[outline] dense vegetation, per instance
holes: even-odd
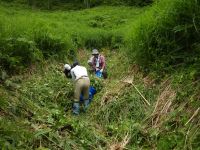
[[[199,48],[200,36],[199,32],[200,24],[199,25],[200,17],[200,5],[199,1],[192,0],[190,1],[185,1],[179,0],[171,1],[167,1],[163,1],[141,16],[141,20],[139,20],[133,24],[130,34],[126,37],[128,38],[127,45],[129,45],[129,51],[134,51],[130,56],[145,68],[151,68],[151,70],[158,71],[162,70],[163,73],[175,71],[178,68],[182,67],[191,69],[190,72],[196,71],[191,78],[198,78],[200,72],[199,68],[200,64],[199,57],[200,53]]]
[[[0,22],[1,32],[1,46],[0,61],[2,66],[4,70],[7,69],[13,71],[18,71],[24,64],[27,65],[36,62],[55,54],[61,56],[64,54],[68,54],[73,58],[75,54],[74,50],[78,48],[95,48],[108,47],[117,48],[121,45],[122,41],[123,29],[121,28],[130,22],[135,18],[129,20],[126,18],[131,18],[131,16],[137,16],[142,11],[136,8],[132,10],[131,8],[120,7],[112,9],[108,7],[103,9],[99,8],[94,9],[90,11],[86,10],[82,12],[56,12],[52,13],[42,12],[36,14],[34,11],[27,10],[19,11],[15,8],[8,9],[4,7],[1,7],[1,18]],[[125,13],[118,12],[118,9],[120,9]],[[22,48],[24,52],[19,52]]]
[[[27,1],[19,0],[10,0],[9,4],[1,1],[0,10],[0,138],[0,148],[5,149],[117,149],[123,148],[132,149],[198,149],[200,145],[199,119],[200,97],[199,93],[200,89],[199,79],[200,71],[200,36],[200,5],[198,0],[166,0],[156,1],[150,6],[139,8],[131,5],[145,5],[152,1],[132,0],[125,0],[109,1],[109,5],[117,6],[106,6],[108,1],[104,0],[100,1],[93,0],[89,1],[69,1],[53,0],[43,1],[31,0]],[[103,81],[91,76],[91,83],[99,90],[88,112],[77,117],[71,116],[71,102],[73,95],[73,86],[62,74],[63,63],[70,62],[76,58],[85,66],[90,53],[91,48],[98,48],[106,55],[109,74],[108,80]],[[89,9],[62,11],[72,6],[77,9],[100,5],[105,5]],[[143,102],[143,98],[138,94],[135,87],[137,87],[144,97],[150,102],[150,106]],[[122,82],[128,80],[133,79],[133,84]],[[49,11],[43,9],[53,9],[57,10]],[[29,4],[32,8],[25,6]]]
[[[33,8],[48,9],[48,10],[57,9],[63,9],[61,8],[68,9],[73,9],[88,8],[97,6],[102,5],[116,5],[141,6],[147,5],[152,3],[154,1],[152,0],[10,0],[7,2],[11,2],[13,3],[27,5]],[[6,0],[1,0],[4,1]]]

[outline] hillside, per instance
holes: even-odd
[[[127,149],[158,149],[162,150],[177,149],[199,149],[200,145],[199,116],[200,103],[199,64],[199,25],[198,21],[200,16],[198,1],[184,2],[177,0],[165,0],[161,2],[156,2],[151,6],[140,8],[131,6],[101,6],[88,9],[64,11],[52,11],[32,9],[20,5],[0,4],[0,64],[0,148],[5,149],[36,149],[40,150],[51,149],[108,149],[112,150]],[[74,117],[71,113],[71,106],[73,98],[73,83],[65,77],[62,71],[64,63],[70,63],[77,58],[82,65],[87,66],[87,61],[93,48],[98,48],[106,57],[109,76],[107,80],[99,79],[90,74],[91,84],[95,86],[98,92],[95,96],[87,112]],[[187,7],[187,12],[182,10]]]

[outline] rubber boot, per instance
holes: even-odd
[[[79,115],[80,108],[80,104],[78,102],[74,102],[76,103],[73,103],[73,114],[75,115]]]
[[[86,112],[88,108],[90,103],[89,99],[87,100],[85,100],[84,103],[84,111]]]

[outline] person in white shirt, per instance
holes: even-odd
[[[75,86],[74,95],[73,112],[76,115],[78,115],[80,111],[80,95],[83,94],[84,102],[84,110],[86,111],[89,105],[89,94],[90,80],[88,76],[87,69],[84,67],[77,64],[72,66],[68,65],[70,64],[65,64],[64,67],[65,70],[64,71],[65,75],[69,78],[73,78],[72,79],[74,82]]]

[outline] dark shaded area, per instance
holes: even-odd
[[[1,1],[8,2],[14,2],[16,3],[28,5],[33,8],[39,8],[51,10],[58,9],[62,9],[60,8],[67,9],[78,9],[89,8],[101,5],[118,5],[135,6],[143,6],[151,4],[154,1],[152,0],[7,0],[3,0]]]

